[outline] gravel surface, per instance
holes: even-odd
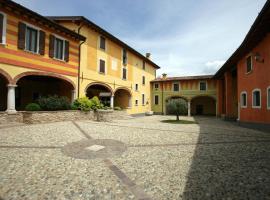
[[[173,117],[164,116],[153,116],[151,117],[140,117],[127,120],[119,120],[108,123],[85,121],[77,121],[76,125],[71,122],[62,122],[46,124],[8,127],[0,127],[0,199],[96,199],[233,199],[270,199],[270,134],[237,126],[236,123],[226,122],[219,119],[208,117],[191,118],[181,117],[186,120],[196,120],[199,124],[168,124],[160,122]],[[93,145],[105,147],[91,153]],[[71,156],[64,151],[71,151]],[[120,152],[114,155],[114,151]],[[71,145],[72,149],[67,149]]]

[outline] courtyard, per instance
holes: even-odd
[[[150,117],[136,117],[126,120],[120,120],[109,122],[79,121],[73,121],[31,125],[15,124],[0,127],[0,199],[97,199],[270,199],[270,134],[240,127],[236,123],[223,121],[214,117],[184,117],[180,119],[195,120],[197,124],[167,124],[160,121],[175,118],[168,116],[152,116]]]

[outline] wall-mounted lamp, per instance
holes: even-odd
[[[256,52],[258,53],[255,53],[254,57],[257,62],[264,63],[264,60],[260,54],[261,53]]]

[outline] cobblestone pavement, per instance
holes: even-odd
[[[63,122],[34,125],[14,125],[10,127],[0,127],[0,199],[62,199],[147,199],[264,199],[270,199],[270,134],[240,127],[233,123],[209,117],[194,118],[199,124],[165,124],[160,121],[172,118],[167,116],[153,116],[151,117],[140,117],[127,120],[121,120],[108,123],[87,121]],[[192,118],[182,117],[184,119],[195,120]]]

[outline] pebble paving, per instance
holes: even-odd
[[[146,199],[234,199],[270,199],[270,133],[253,130],[240,127],[235,123],[222,121],[213,117],[183,118],[189,120],[196,120],[199,124],[170,124],[162,123],[161,120],[172,118],[167,116],[153,116],[151,117],[141,117],[110,122],[100,122],[84,121],[51,123],[47,124],[7,126],[0,127],[0,199],[6,200],[13,199],[75,199]]]

